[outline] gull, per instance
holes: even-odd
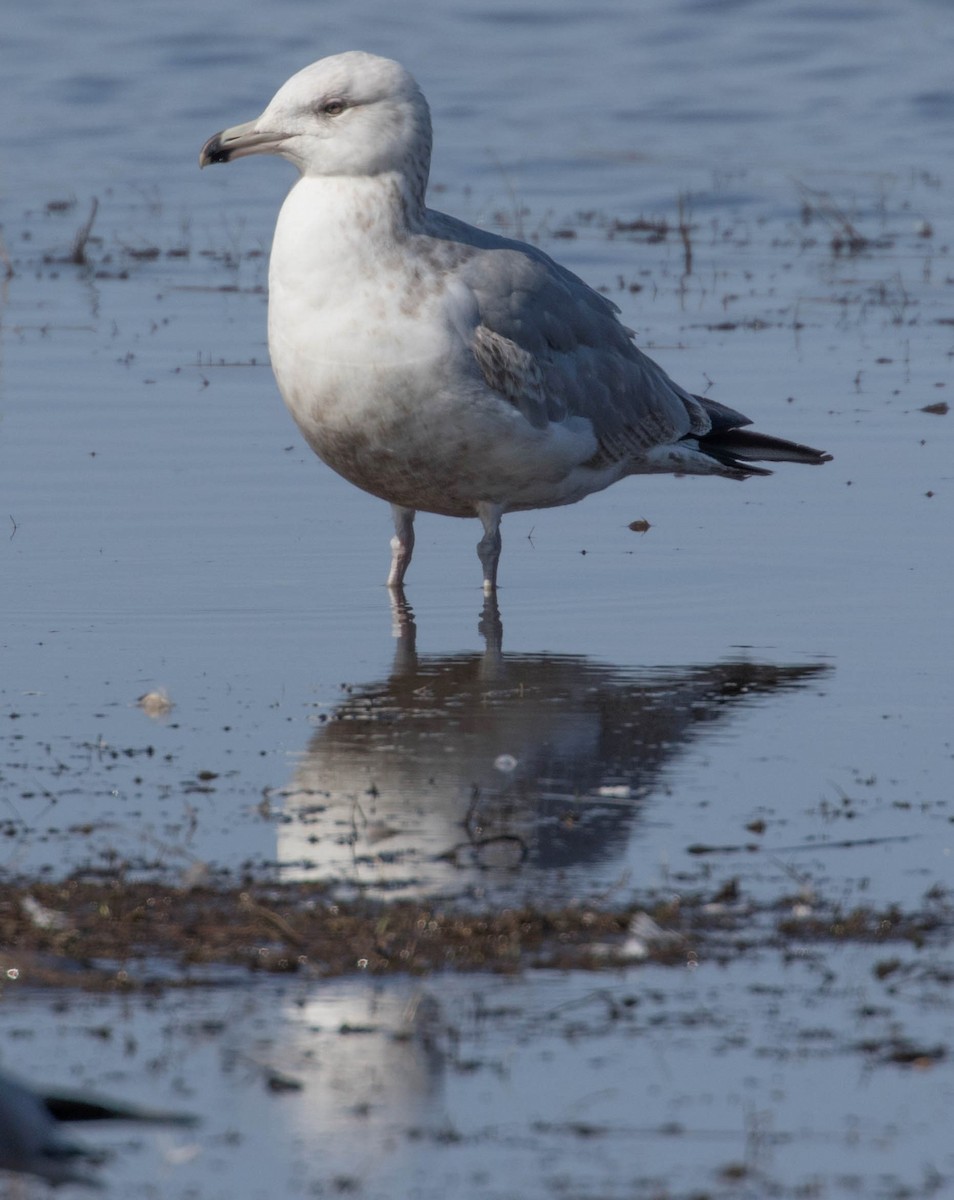
[[[413,553],[415,512],[479,518],[484,530],[477,548],[487,595],[496,590],[503,513],[575,503],[629,475],[649,473],[712,474],[737,479],[772,473],[753,461],[823,463],[827,453],[742,428],[751,420],[723,405],[684,390],[636,346],[615,305],[535,246],[487,232],[425,206],[432,140],[429,106],[414,78],[396,61],[353,50],[317,61],[288,79],[256,120],[217,132],[200,150],[200,167],[256,154],[280,154],[300,171],[277,217],[269,270],[268,345],[281,396],[311,449],[346,480],[391,504],[394,527],[389,586],[400,591]]]
[[[39,1091],[0,1071],[0,1170],[32,1174],[55,1184],[71,1182],[96,1187],[100,1182],[82,1166],[100,1163],[104,1155],[94,1149],[63,1136],[61,1126],[63,1122],[114,1120],[182,1125],[193,1125],[196,1119],[186,1114],[149,1110],[80,1093]]]

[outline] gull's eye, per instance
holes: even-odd
[[[333,98],[324,102],[321,106],[321,112],[325,115],[334,117],[342,114],[345,110],[347,106],[344,100],[337,98]]]

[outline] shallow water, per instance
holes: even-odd
[[[110,1195],[241,1197],[354,1194],[366,1196],[591,1196],[936,1195],[952,1164],[946,1122],[950,1093],[943,1069],[899,1069],[858,1050],[858,1042],[890,1027],[867,952],[852,952],[841,961],[837,979],[810,958],[779,969],[768,962],[680,974],[657,968],[601,979],[586,973],[537,975],[528,980],[455,977],[414,983],[225,988],[211,994],[181,993],[150,1004],[78,997],[65,1006],[40,1000],[30,1006],[29,1026],[6,1005],[0,1009],[0,1028],[10,1057],[31,1058],[37,1078],[64,1080],[64,1062],[79,1062],[68,1082],[203,1115],[197,1131],[84,1131],[84,1137],[109,1151]],[[950,1020],[935,1009],[917,1020],[925,1036],[950,1037]]]
[[[672,893],[733,880],[762,901],[801,888],[840,903],[913,906],[952,876],[951,416],[922,410],[950,399],[954,309],[951,204],[954,27],[944,4],[643,4],[637,19],[616,6],[524,5],[518,11],[431,2],[412,17],[371,1],[322,12],[287,1],[261,11],[213,3],[117,11],[99,4],[23,13],[0,70],[14,113],[0,140],[0,224],[13,275],[0,287],[0,817],[7,876],[131,866],[174,878],[197,867],[335,882],[342,894],[460,895],[492,904]],[[267,365],[264,285],[269,237],[290,169],[254,160],[198,174],[197,149],[214,130],[254,116],[282,80],[313,57],[357,46],[398,57],[417,74],[435,109],[434,205],[535,240],[618,301],[641,343],[682,383],[753,415],[758,427],[829,449],[836,460],[818,471],[784,467],[770,480],[630,480],[573,508],[507,518],[498,629],[481,611],[475,523],[422,517],[408,592],[414,620],[392,614],[384,587],[389,514],[314,462],[283,410]],[[510,1122],[559,1083],[566,1106],[539,1109],[547,1129],[573,1119],[605,1085],[600,1118],[638,1142],[645,1162],[631,1173],[614,1150],[601,1174],[567,1175],[566,1194],[733,1192],[701,1139],[671,1144],[657,1131],[676,1109],[723,1108],[710,1082],[724,1049],[708,1022],[654,1080],[657,1122],[633,1116],[629,1080],[660,1047],[643,1029],[605,1037],[637,1055],[623,1081],[587,1077],[564,1039],[538,1044],[524,1025]],[[889,1175],[926,1189],[922,1168],[954,1173],[930,1115],[901,1126],[907,1142],[879,1135],[863,1084],[839,1109],[839,1059],[761,1068],[767,1034],[735,1050],[740,1075],[765,1081],[750,1109],[741,1088],[725,1160],[746,1156],[746,1112],[772,1111],[794,1149],[772,1159],[772,1182],[791,1191],[806,1178],[796,1155],[812,1155],[827,1196],[846,1194],[855,1171],[873,1196]],[[494,1152],[439,1178],[462,1195],[554,1194],[549,1136],[525,1126],[524,1155]],[[109,1073],[69,1017],[59,1021],[55,1054],[5,1037],[3,1063],[48,1075],[66,1064],[106,1086]],[[705,997],[715,1027],[759,1020],[754,980],[718,986],[705,964],[663,990]],[[884,1067],[878,1084],[900,1111],[923,1080],[928,1115],[951,1103],[950,1060],[918,1075]],[[536,976],[503,986],[517,1012],[548,1012],[601,980]],[[207,1132],[197,1154],[162,1186],[217,1196]],[[907,1013],[914,1035],[950,1041],[950,999]],[[108,1017],[154,1031],[185,1020],[170,1001]],[[0,1007],[6,1033],[49,1003],[16,985]],[[870,1163],[858,1164],[850,1137],[814,1138],[860,1112]],[[420,1186],[416,1165],[385,1158],[392,1196]],[[62,261],[98,197],[86,267]],[[435,979],[426,985],[445,1009],[481,982]],[[800,1022],[796,988],[770,1029],[775,1044]],[[175,707],[152,720],[135,700],[162,686]],[[502,1106],[507,1073],[478,1071],[482,1094]],[[871,961],[843,953],[839,978],[870,981]],[[413,1153],[427,1168],[456,1154],[424,1137]],[[603,982],[615,993],[651,987],[636,968]],[[824,1092],[833,1112],[813,1124],[796,1107]],[[110,1165],[118,1195],[124,1170],[148,1174],[143,1153]],[[301,1135],[300,1162],[328,1152],[327,1138]],[[334,1005],[337,993],[303,984],[301,1004]],[[181,1078],[201,1106],[217,1103],[184,1064]],[[249,1139],[261,1116],[252,1101],[235,1119]],[[305,1035],[283,1018],[276,1040],[292,1049]],[[824,1018],[847,1043],[847,1006]],[[235,991],[251,1009],[271,1003],[251,986]],[[281,1160],[283,1133],[254,1152]],[[407,1101],[400,1087],[381,1101],[385,1115]],[[346,1059],[340,1077],[352,1088],[363,1067]],[[341,985],[350,1005],[368,1002],[360,985]],[[306,1117],[315,1101],[275,1100]],[[676,226],[690,225],[691,265]]]

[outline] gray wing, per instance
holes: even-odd
[[[476,298],[480,317],[473,341],[474,358],[488,384],[507,398],[537,428],[574,417],[588,419],[599,442],[601,458],[610,462],[638,455],[653,447],[673,442],[690,433],[706,434],[712,424],[701,403],[671,380],[663,370],[634,345],[631,333],[619,322],[615,305],[537,248],[476,229],[441,213],[428,213],[428,237],[439,240],[441,255]]]

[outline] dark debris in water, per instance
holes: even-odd
[[[949,1056],[949,1049],[943,1045],[923,1045],[900,1036],[883,1039],[867,1039],[857,1044],[855,1048],[871,1058],[874,1062],[884,1065],[894,1065],[923,1070],[942,1062]]]
[[[510,973],[540,968],[604,970],[642,963],[694,967],[705,961],[724,964],[767,950],[806,954],[852,942],[920,950],[949,944],[954,926],[954,905],[947,894],[932,893],[919,911],[838,908],[798,897],[780,897],[774,904],[756,905],[729,882],[704,895],[652,899],[616,909],[577,903],[558,908],[524,905],[476,910],[462,900],[439,902],[337,901],[316,884],[243,883],[235,886],[187,888],[117,878],[110,880],[71,879],[60,883],[25,881],[0,887],[0,969],[8,983],[136,991],[161,986],[194,985],[224,967],[271,973],[309,973],[319,978],[355,974],[427,974],[438,971]],[[874,968],[872,976],[890,986],[916,969],[923,976],[928,967],[886,957]]]

